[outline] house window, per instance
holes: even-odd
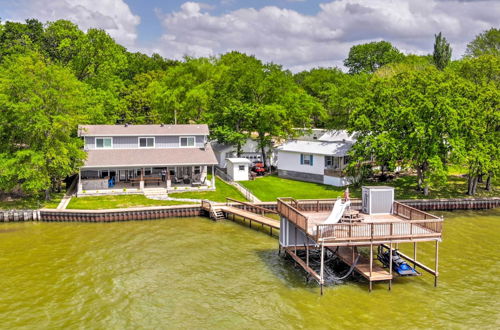
[[[195,175],[200,174],[201,170],[200,171],[200,166],[195,166],[194,169],[194,173]]]
[[[349,157],[348,156],[344,156],[344,165],[347,165],[349,161]]]
[[[301,154],[301,164],[304,165],[308,165],[312,166],[313,164],[313,155],[309,154]]]
[[[153,137],[139,137],[139,147],[142,148],[154,148],[155,144],[155,138]]]
[[[245,169],[245,165],[239,165],[239,169],[240,171],[244,171]]]
[[[332,156],[325,156],[325,167],[331,167],[333,164]]]
[[[194,147],[195,145],[195,137],[180,137],[180,146],[183,147]]]
[[[96,138],[96,148],[112,148],[112,138],[110,137],[105,137],[101,138]]]

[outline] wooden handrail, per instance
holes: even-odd
[[[238,203],[263,211],[263,213],[269,213],[278,214],[278,212],[273,210],[268,209],[251,203],[240,201],[232,198],[226,197],[226,206],[228,203],[227,201],[230,201]]]
[[[409,211],[409,217],[408,215],[409,220],[420,220],[418,219],[413,219],[413,214],[418,214],[423,215],[424,219],[441,219],[441,218],[431,214],[415,208],[405,204],[395,201],[393,203],[393,212],[403,218],[407,217],[406,216],[401,210],[405,210]]]
[[[299,211],[299,210],[288,203],[285,202],[285,200],[289,201],[292,203],[297,203],[296,199],[290,198],[277,198],[277,209],[279,213],[284,216],[293,223],[301,229],[306,232],[308,231],[308,217]]]
[[[341,240],[362,239],[373,240],[382,237],[405,237],[410,238],[417,237],[441,235],[443,219],[439,218],[435,219],[419,220],[397,221],[390,221],[363,223],[348,223],[326,224],[318,224],[316,227],[317,230],[316,235],[317,239],[336,240]],[[429,233],[415,232],[414,227],[418,227],[427,229]],[[387,231],[387,235],[382,234]],[[377,233],[377,228],[380,231]]]

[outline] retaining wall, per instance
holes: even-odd
[[[0,222],[25,221],[66,221],[89,222],[107,222],[158,219],[172,217],[187,217],[202,216],[206,215],[201,205],[181,205],[157,207],[102,210],[61,210],[53,209],[0,211]],[[450,199],[414,200],[397,200],[400,202],[421,210],[429,211],[436,210],[471,210],[495,208],[500,206],[500,197],[488,198]],[[276,212],[277,207],[276,202],[261,202],[253,204]],[[322,201],[320,205],[321,210],[331,209],[334,199]],[[310,207],[312,210],[317,208],[316,202],[311,202],[311,205],[301,205],[304,207]],[[243,209],[245,206],[237,203],[232,203],[228,205]],[[259,213],[259,210],[246,206],[249,211]]]

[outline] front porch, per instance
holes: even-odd
[[[166,194],[176,192],[199,191],[206,191],[215,190],[215,179],[213,166],[203,165],[194,165],[190,166],[177,166],[129,168],[81,168],[79,175],[78,191],[77,195],[81,196],[90,195],[123,194]]]

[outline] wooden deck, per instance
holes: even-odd
[[[259,224],[268,226],[274,229],[280,229],[280,224],[277,220],[252,212],[240,209],[235,207],[229,206],[221,206],[220,209],[228,215],[230,214],[234,216],[238,216],[253,222],[259,223]]]
[[[393,275],[391,274],[385,269],[374,262],[372,262],[372,271],[370,275],[370,259],[360,255],[357,263],[354,269],[355,271],[371,282],[376,281],[384,281],[393,279]],[[345,263],[351,267],[353,263],[356,260],[357,254],[354,253],[354,260],[353,257],[353,248],[344,246],[338,248],[337,254],[340,259]],[[335,249],[331,248],[329,249],[333,252]]]
[[[316,242],[328,245],[354,245],[379,244],[391,242],[403,242],[441,240],[443,223],[443,219],[394,201],[393,214],[371,215],[360,213],[359,222],[342,222],[331,224],[324,223],[331,212],[334,201],[318,200],[297,200],[290,198],[279,198],[277,208],[279,213],[299,228]],[[357,201],[352,201],[351,206],[352,210],[361,210],[361,203]]]

